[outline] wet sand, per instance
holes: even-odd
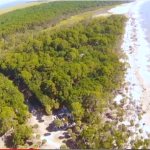
[[[150,67],[149,69],[150,63],[149,59],[150,53],[150,47],[148,41],[146,41],[144,29],[142,27],[141,23],[142,19],[140,14],[141,12],[140,8],[143,3],[147,1],[140,0],[136,0],[138,1],[132,3],[120,6],[121,7],[114,8],[109,11],[113,14],[123,14],[127,16],[129,20],[127,21],[125,30],[124,39],[122,46],[122,48],[125,53],[128,57],[128,60],[123,60],[130,64],[130,68],[128,68],[125,80],[126,82],[130,83],[128,87],[129,91],[128,96],[133,100],[136,102],[135,107],[138,105],[142,105],[142,110],[145,112],[142,116],[142,120],[138,120],[137,116],[135,111],[135,117],[134,119],[136,123],[139,123],[144,132],[143,131],[143,136],[147,137],[147,132],[150,133]],[[117,101],[121,100],[121,97],[117,97]]]

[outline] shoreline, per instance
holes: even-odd
[[[139,123],[141,128],[145,131],[142,134],[144,137],[147,137],[147,132],[149,132],[150,134],[150,109],[148,109],[150,105],[150,101],[147,100],[150,98],[150,87],[150,83],[148,83],[148,77],[150,73],[148,69],[149,61],[150,51],[148,51],[149,47],[148,48],[149,45],[146,40],[144,36],[145,32],[142,28],[140,24],[137,20],[141,20],[138,10],[141,4],[140,2],[144,3],[143,2],[138,0],[138,1],[131,3],[118,6],[112,9],[107,13],[101,14],[94,17],[102,16],[106,16],[114,13],[114,15],[116,10],[117,14],[122,14],[126,15],[128,19],[125,26],[122,45],[121,44],[121,48],[126,55],[128,56],[128,60],[120,60],[126,62],[130,64],[130,68],[127,69],[127,72],[125,78],[125,83],[130,83],[124,87],[124,91],[125,95],[129,98],[127,102],[127,105],[134,106],[132,112],[133,110],[133,113],[130,117],[129,112],[131,110],[127,110],[128,116],[125,116],[128,118],[123,123],[127,125],[130,124],[130,120],[133,119],[135,120],[135,123]],[[55,133],[50,136],[47,137],[41,136],[41,139],[47,139],[47,141],[49,141],[45,147],[49,146],[53,147],[60,148],[61,142],[55,141],[53,140],[55,135],[58,134],[62,134],[61,132],[59,133]],[[142,111],[146,111],[146,113],[142,114],[143,118],[143,119],[139,120],[136,107],[142,108],[141,112]],[[42,3],[44,2],[34,2],[30,3],[26,3],[30,5],[26,6],[22,6],[24,7],[22,8],[29,7],[37,4],[34,3],[38,3],[37,5]],[[114,99],[119,103],[123,96],[119,95]],[[136,5],[138,6],[135,6],[135,10],[132,10],[132,6],[133,6]],[[120,6],[122,12],[121,13],[119,12],[119,8]],[[133,101],[135,101],[135,104],[129,104]],[[45,124],[41,122],[41,126],[45,126]],[[126,88],[130,89],[127,92],[125,89]],[[43,130],[42,134],[47,132]],[[135,130],[133,126],[131,130]],[[14,6],[10,6],[14,9],[15,10]],[[20,5],[16,5],[17,8]],[[19,4],[22,5],[26,5],[24,4]],[[0,13],[1,15],[1,11],[0,9]],[[136,13],[132,12],[136,11]],[[144,49],[145,51],[141,50]],[[139,135],[141,135],[141,134],[140,132]],[[20,6],[19,9],[21,9]],[[124,7],[124,9],[121,8]],[[130,6],[128,7],[125,6]]]
[[[145,30],[142,27],[141,22],[142,18],[140,16],[140,6],[147,1],[136,0],[138,1],[132,3],[128,5],[128,8],[122,6],[111,9],[110,12],[114,14],[123,14],[127,16],[128,20],[126,23],[124,36],[123,41],[121,47],[124,53],[128,56],[128,60],[120,60],[126,62],[130,64],[130,68],[127,69],[125,80],[126,83],[131,83],[125,88],[129,88],[129,92],[125,94],[133,100],[135,100],[134,109],[135,111],[133,115],[134,117],[135,123],[139,123],[141,128],[143,129],[143,131],[142,135],[147,138],[147,133],[150,133],[150,119],[149,121],[150,115],[150,93],[150,84],[149,80],[150,74],[149,69],[148,67],[150,62],[148,57],[150,54],[150,50],[149,44],[146,40],[145,34]],[[142,118],[140,121],[136,112],[136,108],[142,106],[142,112],[143,110]],[[117,102],[121,102],[120,101],[123,97],[118,95],[115,99]],[[127,119],[126,121],[127,125],[129,123],[129,119]],[[130,105],[131,100],[127,103]],[[119,9],[121,10],[119,13]],[[126,117],[130,118],[129,116]],[[131,6],[133,5],[134,7]]]
[[[37,132],[40,133],[41,137],[40,138],[41,140],[46,139],[47,141],[47,143],[43,146],[40,148],[52,148],[59,149],[62,144],[64,144],[63,141],[66,138],[62,139],[59,139],[59,136],[63,137],[64,136],[63,133],[67,131],[50,132],[52,133],[48,136],[43,135],[48,132],[46,129],[48,125],[49,122],[50,124],[53,120],[48,121],[50,122],[45,121],[40,123],[39,121],[38,123],[38,121],[34,115],[32,115],[31,122],[28,124],[31,124],[32,126],[36,124],[40,125],[39,126],[38,129],[41,129]],[[18,6],[23,5],[23,8],[32,6],[37,4],[37,5],[42,3],[44,2],[31,2],[33,3],[29,3],[17,5],[15,6],[11,6],[14,11],[17,7],[19,7],[20,10],[22,8]],[[3,146],[4,143],[2,143],[2,147],[5,148],[6,148],[4,144]],[[107,15],[102,13],[101,15],[103,16],[104,14],[104,16]],[[97,11],[93,11],[93,14],[94,16],[94,12],[98,12]],[[45,116],[43,116],[42,119],[45,119]],[[8,6],[9,11],[13,11],[11,10],[10,10]],[[26,4],[30,4],[26,6],[25,6]],[[0,9],[0,13],[1,15],[1,11]],[[33,135],[36,136],[36,134]],[[110,7],[112,7],[111,5]]]
[[[16,10],[25,8],[33,6],[42,4],[50,2],[50,1],[45,2],[43,1],[44,2],[38,1],[40,2],[34,1],[30,1],[32,2],[28,2],[15,5],[3,8],[0,9],[0,15],[10,12]]]

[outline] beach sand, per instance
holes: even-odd
[[[38,124],[38,128],[36,132],[34,132],[41,135],[41,139],[40,137],[41,140],[46,139],[47,141],[47,143],[41,147],[39,148],[44,149],[59,149],[62,144],[65,144],[62,142],[66,139],[65,138],[61,138],[59,137],[63,137],[63,133],[67,132],[65,131],[56,131],[50,132],[46,129],[48,128],[50,123],[52,123],[53,119],[54,120],[53,116],[48,116],[42,115],[42,118],[40,114],[36,115],[37,116],[33,115],[32,116],[28,121],[28,124],[32,126],[35,126],[33,125]],[[42,120],[45,120],[42,122],[38,122],[40,121],[36,118],[39,118],[40,116]],[[48,133],[50,134],[46,136],[45,134],[46,134]]]
[[[147,132],[150,133],[150,74],[149,67],[150,63],[149,59],[150,53],[150,48],[149,44],[146,40],[145,31],[142,27],[141,23],[142,19],[140,15],[140,8],[143,3],[147,1],[145,0],[137,0],[137,1],[127,4],[122,5],[112,9],[109,12],[113,14],[123,14],[127,16],[129,20],[127,21],[125,31],[124,37],[122,45],[122,48],[124,52],[128,57],[128,61],[126,61],[130,64],[130,68],[127,71],[125,81],[131,84],[128,86],[129,92],[128,96],[130,96],[133,100],[137,101],[136,102],[135,106],[138,106],[142,104],[142,108],[145,112],[142,119],[139,122],[137,114],[134,119],[136,123],[140,123],[140,125],[144,132],[143,131],[143,136],[147,138]],[[122,97],[121,96],[117,96],[115,100],[118,101],[122,99]],[[132,51],[129,49],[132,48]],[[144,126],[142,125],[145,124]]]
[[[150,54],[150,50],[149,43],[146,41],[144,29],[141,27],[141,23],[140,22],[142,19],[140,15],[141,12],[139,10],[140,6],[147,0],[137,0],[137,1],[126,4],[121,5],[114,8],[110,10],[108,14],[103,14],[104,16],[107,15],[106,16],[110,14],[123,14],[127,16],[128,20],[126,24],[124,37],[123,38],[122,49],[127,56],[128,56],[128,60],[120,60],[122,61],[126,61],[130,64],[130,68],[128,68],[127,73],[125,78],[125,82],[128,83],[128,87],[129,91],[127,94],[127,96],[136,101],[135,106],[141,106],[142,103],[142,109],[146,112],[143,116],[142,120],[138,121],[138,115],[136,115],[136,110],[133,116],[128,116],[128,118],[132,118],[133,117],[136,123],[139,123],[144,132],[143,131],[143,136],[147,137],[147,132],[150,132],[150,79],[150,67],[149,69],[150,63],[149,59]],[[40,129],[39,134],[42,134],[41,139],[47,139],[47,144],[44,148],[59,148],[63,141],[59,139],[59,136],[62,135],[61,131],[55,132],[54,132],[49,136],[46,137],[42,135],[47,132],[46,127],[49,125],[45,122],[41,123],[38,122],[34,116],[33,116],[31,120],[32,120],[31,124],[33,125],[37,123],[38,125],[39,124],[39,129]],[[16,9],[20,9],[26,7],[33,6],[31,5],[41,4],[39,3],[28,3],[26,4],[21,4],[16,6],[12,6],[12,8],[5,8],[0,10],[0,14]],[[122,95],[118,95],[115,99],[118,103],[122,98]],[[129,123],[129,119],[124,122],[127,126]],[[128,101],[128,102],[130,106],[130,101]],[[145,126],[143,126],[143,123],[145,123]],[[97,17],[102,15],[97,15]]]
[[[0,15],[14,10],[17,10],[17,9],[22,9],[22,8],[30,7],[35,5],[39,5],[44,3],[48,3],[43,1],[42,3],[40,0],[38,3],[37,1],[32,1],[32,2],[22,3],[22,4],[18,4],[13,6],[9,6],[10,7],[2,8],[0,9]],[[48,1],[49,3],[50,1]],[[15,1],[15,0],[12,0]],[[17,0],[16,1],[17,1]]]

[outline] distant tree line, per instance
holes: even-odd
[[[102,17],[89,20],[85,20],[69,27],[62,28],[53,32],[39,33],[37,37],[29,36],[22,44],[12,48],[7,40],[6,35],[10,38],[12,33],[22,32],[26,33],[27,29],[34,29],[34,27],[41,26],[47,28],[46,24],[56,19],[57,21],[74,14],[96,7],[115,4],[112,2],[83,2],[54,2],[19,10],[0,16],[0,29],[1,37],[5,38],[4,45],[0,61],[0,90],[0,134],[3,134],[12,127],[14,127],[13,142],[14,146],[24,145],[27,139],[31,139],[33,133],[31,127],[28,127],[24,124],[29,116],[28,109],[24,102],[30,96],[34,95],[35,99],[43,105],[47,114],[51,115],[54,109],[58,109],[60,105],[65,105],[73,115],[76,125],[74,129],[68,130],[74,148],[95,149],[119,149],[126,148],[130,137],[133,137],[130,142],[131,148],[146,148],[149,144],[149,140],[139,136],[138,139],[135,139],[136,132],[130,131],[123,122],[125,113],[121,106],[113,101],[115,95],[113,95],[114,91],[120,88],[123,81],[126,70],[125,63],[119,61],[120,57],[120,49],[118,46],[124,30],[124,25],[127,18],[121,15],[112,15],[108,17]],[[142,129],[138,129],[140,125],[136,124],[136,128],[142,133]],[[57,120],[57,125],[61,126],[61,121]],[[131,126],[134,126],[134,120],[131,120]],[[110,112],[115,115],[110,116]],[[6,50],[11,47],[11,50]]]
[[[124,2],[110,1],[109,2],[103,1],[68,1],[64,2],[61,1],[57,2],[51,2],[42,4],[35,6],[30,7],[22,9],[19,9],[11,12],[5,13],[7,14],[0,15],[0,37],[6,38],[9,35],[18,32],[24,33],[27,29],[32,30],[36,28],[37,26],[45,28],[47,28],[54,25],[60,21],[64,19],[66,19],[70,16],[77,14],[82,13],[89,10],[93,10],[94,8],[98,8],[102,7],[117,4],[122,3]]]

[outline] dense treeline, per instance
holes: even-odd
[[[58,108],[60,103],[66,103],[71,109],[71,105],[74,100],[88,93],[88,84],[83,95],[80,85],[83,81],[84,85],[87,81],[94,87],[91,89],[95,89],[93,81],[99,88],[98,82],[88,79],[87,73],[91,74],[86,65],[92,63],[87,61],[86,64],[80,60],[82,56],[88,40],[85,34],[85,29],[83,29],[81,37],[77,28],[75,27],[56,33],[59,39],[55,39],[55,35],[48,35],[42,34],[36,39],[33,38],[30,32],[28,39],[22,39],[24,43],[15,37],[17,33],[23,32],[26,33],[26,29],[33,30],[39,26],[43,28],[43,29],[55,24],[61,20],[65,19],[69,16],[97,8],[120,3],[121,2],[54,2],[19,10],[14,11],[0,16],[0,31],[1,37],[5,38],[5,40],[1,39],[0,44],[1,72],[5,74],[9,79],[14,80],[14,83],[19,86],[19,90],[5,77],[1,75],[1,82],[2,88],[1,92],[0,107],[1,114],[0,119],[0,134],[3,134],[12,127],[18,128],[17,126],[24,123],[29,115],[27,107],[24,104],[24,97],[19,91],[24,92],[26,100],[31,95],[30,91],[39,99],[46,108],[47,113],[51,114],[51,108]],[[93,61],[94,57],[94,50],[89,44],[89,48],[93,51],[87,55]],[[85,79],[75,86],[79,79],[79,73],[81,79],[85,76]],[[56,46],[60,47],[65,46],[62,50],[57,52]],[[72,34],[67,38],[60,38],[65,34]],[[21,46],[16,49],[15,43],[19,42]],[[64,61],[63,70],[58,64]],[[14,143],[19,140],[14,135]],[[80,24],[81,28],[84,28],[84,23]],[[9,36],[15,32],[15,36]],[[93,69],[97,66],[93,63]],[[50,78],[50,70],[53,74]],[[82,75],[83,70],[87,71]],[[73,41],[78,39],[78,43]],[[78,70],[79,70],[78,74],[74,74]],[[75,69],[71,67],[75,65]],[[26,84],[26,87],[21,85]],[[67,42],[68,38],[69,38],[69,42]],[[82,40],[81,44],[79,40]],[[11,49],[13,51],[7,51]],[[93,52],[93,56],[90,56]]]
[[[107,93],[111,92],[118,87],[121,81],[123,73],[124,65],[120,62],[115,50],[111,47],[116,43],[119,35],[121,35],[123,28],[123,23],[125,18],[121,16],[112,16],[107,18],[96,19],[90,22],[84,22],[77,25],[71,28],[66,29],[59,31],[54,34],[50,35],[41,34],[37,39],[28,39],[26,44],[22,45],[11,54],[11,53],[3,57],[5,58],[1,60],[1,68],[4,73],[9,76],[13,76],[16,80],[20,82],[24,82],[28,87],[45,106],[50,105],[52,109],[56,105],[61,102],[69,104],[76,100],[82,103],[83,99],[83,96],[94,92],[102,93],[107,92]]]
[[[27,118],[29,113],[28,114],[28,109],[26,105],[24,103],[24,95],[21,93],[19,91],[17,87],[15,87],[13,83],[1,74],[0,75],[0,134],[2,134],[9,130],[11,128],[16,126],[16,125],[25,123],[25,122]]]
[[[67,0],[64,4],[64,2],[53,2],[45,3],[40,5],[34,6],[28,8],[17,10],[4,14],[0,16],[0,36],[4,38],[6,38],[6,35],[9,35],[13,33],[20,32],[24,32],[28,29],[32,30],[38,27],[36,26],[43,27],[43,29],[51,26],[54,25],[60,21],[64,19],[66,19],[70,16],[84,12],[88,10],[93,10],[93,8],[98,8],[111,5],[122,3],[123,2],[116,2],[112,1],[108,2],[102,1],[76,1],[71,1],[67,2]]]
[[[85,133],[87,131],[83,131],[78,137],[82,140],[91,134],[96,131],[99,132],[98,127],[102,127],[101,115],[112,99],[111,93],[120,86],[123,79],[125,68],[124,64],[120,62],[117,53],[117,49],[113,49],[123,32],[123,26],[126,19],[125,17],[117,15],[113,15],[107,18],[103,18],[93,19],[92,21],[88,20],[82,22],[70,28],[64,29],[48,35],[45,33],[42,34],[36,39],[31,38],[27,39],[26,43],[16,49],[10,53],[5,53],[0,61],[0,69],[5,75],[14,80],[14,83],[20,87],[24,83],[28,89],[33,94],[39,99],[45,108],[46,112],[50,115],[53,108],[58,108],[60,104],[66,104],[73,115],[76,122],[81,121],[86,128],[87,125],[89,134]],[[78,147],[83,148],[93,148],[93,146],[84,146],[78,142],[79,143]],[[95,145],[95,148],[108,148],[108,146],[100,145]],[[110,124],[106,125],[106,129],[110,128]],[[123,138],[122,131],[120,137]],[[90,128],[95,125],[97,127]],[[121,146],[117,147],[121,149]],[[111,149],[112,145],[110,145]]]
[[[37,126],[31,127],[25,125],[26,120],[30,115],[27,107],[24,103],[24,99],[29,100],[32,96],[36,102],[40,102],[44,107],[47,114],[51,115],[53,110],[57,110],[65,105],[73,117],[71,120],[65,120],[64,122],[72,121],[76,124],[74,128],[68,130],[68,134],[71,138],[69,143],[72,143],[71,148],[96,149],[112,149],[133,148],[131,149],[141,148],[146,149],[150,142],[149,138],[144,138],[138,134],[138,138],[135,138],[138,130],[142,135],[143,130],[139,128],[140,124],[134,124],[134,120],[130,120],[130,126],[124,125],[125,115],[124,107],[128,98],[123,98],[120,105],[113,101],[115,91],[119,89],[124,79],[126,68],[125,63],[118,61],[122,57],[118,45],[123,33],[123,29],[126,17],[119,15],[112,15],[108,17],[103,17],[90,20],[85,20],[81,22],[59,30],[51,32],[44,32],[35,37],[31,35],[18,45],[12,47],[5,35],[20,32],[26,33],[27,29],[33,30],[39,26],[46,28],[51,25],[55,24],[59,21],[67,18],[72,15],[86,11],[97,7],[101,7],[116,4],[121,2],[77,2],[54,2],[19,10],[0,16],[0,29],[1,37],[5,38],[5,41],[1,40],[2,44],[0,44],[3,50],[0,56],[0,72],[5,75],[0,74],[0,134],[3,134],[11,128],[15,128],[13,135],[13,145],[15,148],[19,146],[25,146],[27,140],[32,140],[33,129]],[[62,126],[62,121],[56,118],[55,123],[58,128]],[[43,139],[41,145],[47,142]],[[135,125],[135,131],[131,128]],[[139,121],[141,118],[141,114],[139,114]],[[13,49],[10,51],[5,51],[8,49]],[[125,106],[129,109],[130,107]]]
[[[69,129],[68,132],[71,136],[72,148],[101,149],[120,149],[128,147],[134,148],[141,148],[146,149],[149,144],[150,139],[145,139],[139,135],[137,140],[135,137],[137,131],[133,131],[134,120],[131,120],[131,128],[128,128],[123,122],[125,118],[125,111],[121,108],[126,101],[125,97],[122,101],[120,105],[113,101],[114,96],[113,94],[116,89],[119,89],[121,84],[124,79],[126,68],[124,63],[119,61],[119,56],[120,52],[116,46],[122,37],[124,24],[127,19],[121,15],[110,15],[112,16],[98,18],[90,20],[85,20],[69,28],[65,28],[52,33],[45,33],[41,34],[36,38],[29,37],[24,43],[9,53],[3,53],[0,63],[0,71],[10,79],[19,87],[21,92],[25,91],[25,97],[28,98],[32,95],[38,99],[45,108],[47,114],[52,114],[52,109],[58,109],[60,105],[65,105],[71,113],[76,124],[74,129]],[[28,115],[27,110],[23,103],[23,95],[19,93],[17,89],[13,87],[11,82],[7,80],[7,78],[2,75],[1,76],[2,92],[2,97],[0,103],[1,119],[0,130],[2,134],[8,129],[13,126],[24,123]],[[13,138],[13,142],[15,146],[25,144],[25,141],[31,137],[32,129],[24,125],[15,127]],[[61,127],[61,121],[58,119],[55,120],[57,126]],[[142,129],[139,129],[139,124],[137,124],[135,129],[142,133]],[[8,120],[5,121],[6,111]],[[9,93],[13,99],[10,99],[10,95],[6,98]],[[10,126],[4,126],[5,122]],[[7,94],[4,94],[6,90]]]

